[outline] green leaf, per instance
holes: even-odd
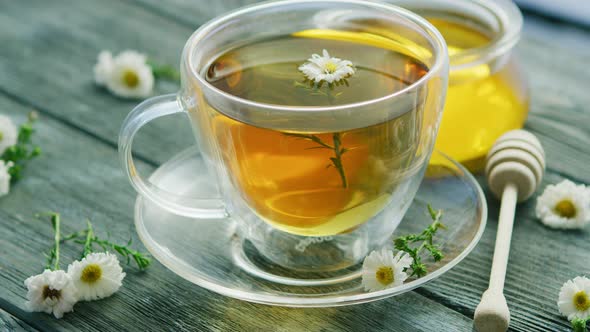
[[[408,240],[404,237],[399,237],[401,238],[394,239],[394,245],[396,249],[402,251],[406,251],[403,249],[407,248],[408,242]]]
[[[178,82],[180,79],[180,73],[174,66],[160,64],[155,61],[151,59],[148,59],[147,64],[151,67],[153,75],[157,79],[164,79]]]
[[[7,163],[11,161],[13,165],[7,170],[11,177],[11,183],[18,180],[23,177],[21,174],[27,162],[41,154],[41,150],[39,147],[32,145],[31,139],[34,132],[33,126],[33,122],[36,118],[36,114],[35,116],[30,115],[28,122],[22,124],[19,128],[17,142],[16,144],[5,149],[3,153],[0,155],[0,159],[4,160]]]
[[[572,330],[575,332],[586,332],[587,330],[587,322],[588,318],[586,319],[581,319],[577,318],[579,319],[575,319],[571,322],[572,324]]]
[[[426,265],[422,263],[421,256],[422,251],[426,250],[436,263],[445,257],[437,245],[433,244],[433,238],[438,230],[445,227],[439,222],[442,217],[442,210],[435,211],[429,204],[428,207],[428,211],[433,222],[429,225],[419,234],[410,234],[393,239],[394,247],[398,250],[406,253],[412,258],[412,262],[410,266],[411,271],[408,275],[413,276],[422,277],[428,273]]]

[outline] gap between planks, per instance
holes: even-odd
[[[6,90],[0,85],[0,94],[8,99],[13,101],[25,107],[38,112],[44,116],[59,122],[94,139],[99,142],[112,148],[118,151],[118,144],[100,136],[62,117],[57,115],[38,105]],[[151,159],[140,153],[134,152],[134,158],[143,162],[151,166],[156,167],[160,165],[160,163],[152,159]]]

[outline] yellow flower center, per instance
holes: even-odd
[[[574,305],[578,311],[585,311],[589,309],[590,307],[590,299],[585,291],[579,291],[574,295],[573,300]]]
[[[53,300],[59,299],[61,296],[61,292],[60,290],[56,290],[51,288],[47,285],[45,285],[43,289],[43,294],[42,292],[43,299],[45,299],[49,298]]]
[[[331,74],[335,72],[337,69],[337,65],[332,62],[328,62],[325,66],[325,68],[326,72]]]
[[[131,88],[132,88],[136,87],[139,83],[139,78],[137,74],[134,71],[130,70],[126,70],[123,74],[122,79],[125,85]]]
[[[576,208],[572,201],[568,199],[564,199],[556,204],[554,208],[555,212],[562,217],[567,218],[572,218],[576,216],[577,212]]]
[[[100,266],[96,264],[88,264],[82,271],[80,279],[84,282],[91,284],[97,281],[101,278],[102,274],[102,270]]]
[[[394,273],[392,267],[382,266],[375,273],[377,281],[383,285],[388,285],[394,282]]]

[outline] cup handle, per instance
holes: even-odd
[[[228,215],[225,205],[220,198],[209,198],[201,199],[184,197],[170,193],[146,181],[138,174],[133,160],[132,151],[132,145],[134,137],[140,128],[149,122],[160,117],[185,112],[179,102],[176,94],[169,94],[148,99],[137,106],[131,111],[124,121],[119,134],[118,146],[119,156],[123,169],[131,183],[138,193],[169,211],[183,216],[202,219],[218,219],[227,217]]]

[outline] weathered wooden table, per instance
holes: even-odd
[[[0,0],[0,111],[22,122],[30,110],[35,109],[42,115],[35,138],[45,152],[26,169],[25,178],[14,186],[10,195],[0,199],[0,331],[27,330],[144,331],[182,330],[223,331],[362,331],[377,330],[400,331],[471,331],[474,309],[487,285],[496,228],[498,202],[490,196],[488,225],[482,240],[468,258],[442,277],[424,287],[397,297],[358,306],[320,309],[292,309],[253,304],[227,298],[198,287],[172,273],[156,262],[145,274],[130,266],[122,291],[109,299],[76,305],[75,311],[59,321],[46,314],[29,313],[24,310],[25,289],[22,280],[39,272],[45,262],[42,254],[51,244],[49,224],[33,219],[34,213],[52,210],[62,212],[64,233],[82,228],[85,218],[90,218],[103,234],[108,228],[115,240],[124,241],[131,234],[138,243],[132,223],[132,210],[135,194],[119,167],[116,145],[120,123],[136,102],[117,99],[94,87],[92,67],[100,50],[137,49],[169,64],[177,64],[185,40],[202,23],[216,15],[244,4],[244,0],[205,1],[201,0],[110,0],[92,1],[70,0]],[[538,135],[547,150],[548,168],[544,184],[557,182],[565,178],[590,184],[590,31],[527,14],[523,39],[517,49],[530,80],[533,97],[527,128]],[[590,274],[590,231],[556,231],[545,228],[534,217],[534,200],[518,208],[505,291],[512,314],[512,331],[566,331],[569,324],[557,313],[556,302],[558,291],[563,282],[578,275]],[[148,172],[191,143],[189,128],[181,119],[172,118],[161,121],[141,132],[136,145],[141,171]],[[65,263],[77,258],[78,251],[67,245],[62,248]],[[178,87],[171,83],[158,83],[155,94],[174,92]]]

